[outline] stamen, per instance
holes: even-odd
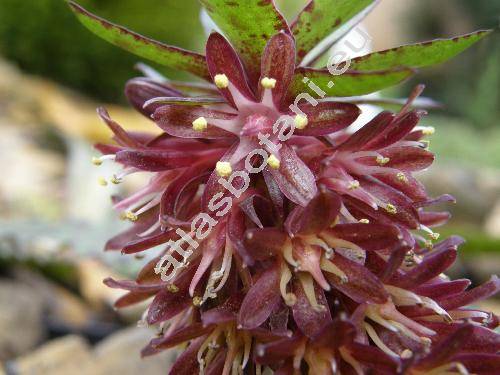
[[[109,155],[104,155],[100,157],[92,157],[92,163],[97,166],[100,166],[104,161],[109,160],[115,160],[116,156],[115,154],[107,154]]]
[[[422,129],[422,134],[425,135],[433,135],[435,132],[435,128],[431,126],[427,127],[426,127]]]
[[[99,185],[103,186],[107,186],[108,184],[108,183],[105,178],[101,176],[101,177],[98,178],[98,181]]]
[[[291,265],[294,267],[299,267],[299,265],[297,261],[293,258],[293,248],[292,244],[290,240],[287,240],[283,248],[283,256],[286,261]]]
[[[202,304],[202,298],[199,296],[195,296],[192,300],[192,304],[196,307],[200,307]]]
[[[201,132],[207,129],[208,124],[206,118],[204,117],[200,117],[198,118],[192,122],[193,130],[198,131],[196,132]]]
[[[362,375],[365,373],[361,365],[348,351],[345,347],[341,347],[339,350],[342,359],[351,365],[356,372],[357,375]]]
[[[268,158],[267,162],[268,164],[271,168],[276,170],[280,168],[280,160],[273,154],[271,154]]]
[[[296,115],[294,119],[294,123],[295,127],[296,128],[300,130],[304,129],[308,124],[308,120],[307,116],[303,115]]]
[[[363,218],[359,220],[359,223],[368,224],[370,223],[369,219]]]
[[[229,80],[227,76],[224,74],[217,74],[216,76],[215,74],[214,81],[215,84],[219,89],[223,89],[228,88],[229,84]]]
[[[438,240],[440,236],[440,234],[432,231],[430,228],[424,225],[420,225],[420,229],[421,229],[428,233],[429,237],[433,240]]]
[[[411,350],[407,349],[406,349],[401,352],[401,358],[404,359],[408,359],[412,357],[413,356],[413,352]]]
[[[404,173],[400,172],[399,171],[396,175],[396,178],[401,182],[408,183],[408,179]]]
[[[381,156],[377,156],[376,159],[377,164],[382,165],[383,165],[387,164],[390,160],[390,158]]]
[[[297,302],[297,298],[295,294],[293,293],[287,293],[286,289],[288,282],[292,279],[292,275],[289,269],[286,265],[283,265],[282,270],[280,281],[280,290],[282,297],[285,302],[287,306],[292,306]]]
[[[336,275],[340,278],[340,282],[343,284],[348,282],[348,278],[347,276],[341,269],[331,262],[325,259],[321,259],[321,269],[327,272],[332,273]]]
[[[179,289],[175,284],[171,284],[167,285],[167,290],[172,293],[176,293],[180,290]]]
[[[310,274],[301,273],[300,275],[299,273],[299,280],[301,283],[302,287],[311,307],[317,311],[321,311],[325,309],[325,306],[318,304],[314,288],[314,282]]]
[[[219,176],[224,178],[229,177],[232,173],[232,168],[230,163],[228,162],[220,162],[220,161],[216,163],[216,171]]]
[[[137,221],[138,220],[138,216],[132,212],[131,211],[127,211],[126,213],[125,211],[125,218],[133,222]]]
[[[400,357],[383,343],[381,339],[379,337],[374,328],[369,324],[365,322],[364,327],[368,335],[379,348],[387,354],[394,357]]]
[[[261,85],[266,89],[274,89],[276,85],[276,79],[267,77],[264,77],[261,81]]]
[[[386,203],[385,209],[388,213],[392,214],[396,214],[397,213],[397,209],[393,204],[389,203],[387,205]]]
[[[350,190],[354,190],[360,187],[360,184],[358,180],[353,180],[348,183],[348,189]]]
[[[113,175],[111,179],[110,178],[111,183],[117,185],[121,183],[123,181],[120,179],[115,175]]]

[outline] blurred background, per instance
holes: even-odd
[[[142,362],[137,353],[152,335],[147,328],[134,328],[145,306],[118,312],[112,310],[112,302],[121,294],[102,285],[103,277],[126,278],[134,273],[144,261],[102,251],[105,240],[125,226],[111,210],[110,195],[134,190],[144,181],[129,178],[123,185],[102,187],[97,182],[100,176],[110,176],[115,168],[107,164],[97,168],[91,164],[93,142],[107,140],[110,134],[97,118],[94,108],[104,104],[115,119],[128,129],[156,130],[155,126],[128,108],[122,91],[126,80],[139,74],[134,68],[138,58],[100,40],[80,25],[62,0],[0,0],[0,163],[4,176],[0,181],[0,363],[7,373],[32,374],[53,374],[86,369],[83,373],[164,374],[170,353]],[[417,77],[397,88],[382,92],[384,96],[405,97],[418,82],[427,84],[425,95],[443,103],[443,110],[433,110],[424,123],[437,128],[429,147],[438,155],[436,164],[421,176],[434,196],[447,192],[457,197],[458,204],[448,207],[454,215],[450,223],[440,231],[443,236],[458,233],[467,239],[453,276],[466,276],[478,284],[500,269],[500,36],[496,33],[443,66],[422,71]],[[480,28],[499,28],[500,0],[383,0],[363,24],[373,38],[372,50],[380,50],[406,43],[467,33]],[[103,17],[164,42],[199,51],[203,50],[205,35],[200,19],[197,0],[79,0],[80,4]],[[283,0],[278,2],[289,19],[304,4],[304,0]],[[188,77],[157,67],[170,78],[183,79]],[[498,302],[492,301],[489,307],[499,313]]]

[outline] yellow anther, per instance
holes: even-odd
[[[348,183],[348,189],[350,190],[354,190],[360,187],[360,184],[358,180],[353,180]]]
[[[228,162],[220,162],[220,161],[216,163],[216,170],[217,174],[221,177],[229,177],[232,173],[232,168],[230,163]]]
[[[308,124],[308,120],[307,116],[303,115],[296,115],[294,121],[295,128],[299,129],[300,130],[304,129]]]
[[[119,184],[123,181],[115,176],[117,175],[113,175],[111,179],[110,178],[111,183],[116,184],[114,185]]]
[[[201,306],[203,301],[201,297],[197,296],[195,296],[192,300],[193,305],[197,307]]]
[[[397,209],[393,204],[389,203],[385,206],[385,210],[389,213],[391,214],[395,214],[397,213]]]
[[[133,222],[137,221],[138,220],[138,216],[133,213],[134,212],[128,211],[125,213],[125,217],[129,220]]]
[[[92,163],[97,166],[100,166],[102,164],[102,160],[100,158],[96,157],[92,157]]]
[[[99,185],[103,186],[107,186],[108,184],[108,183],[104,177],[99,177],[98,180]]]
[[[434,245],[433,244],[431,240],[426,240],[424,244],[424,246],[428,249],[432,250]]]
[[[413,352],[411,350],[407,349],[406,349],[401,352],[401,358],[406,359],[408,359],[412,357],[413,356]]]
[[[167,286],[167,290],[172,293],[176,293],[180,290],[179,289],[175,284],[170,284]]]
[[[229,81],[228,77],[224,74],[217,74],[214,78],[214,82],[217,87],[221,89],[224,89],[228,87],[229,85]]]
[[[440,234],[435,232],[431,232],[433,233],[429,233],[429,237],[434,240],[438,240],[440,236]]]
[[[276,79],[267,77],[264,77],[261,81],[261,85],[266,89],[274,89],[276,85]]]
[[[363,218],[364,219],[360,219],[359,222],[359,223],[368,224],[370,223],[369,219]]]
[[[119,217],[120,220],[126,220],[127,218],[126,213],[124,212],[120,212]]]
[[[427,127],[426,127],[422,129],[422,134],[427,135],[433,135],[435,132],[435,128],[431,126]]]
[[[267,162],[269,166],[273,169],[279,169],[280,167],[280,161],[275,155],[271,154],[268,158]]]
[[[208,124],[206,118],[202,117],[200,117],[198,118],[192,122],[193,129],[196,131],[201,132],[207,129]]]
[[[383,165],[387,164],[390,160],[390,158],[381,156],[377,156],[376,161],[379,165]]]
[[[408,182],[408,179],[404,173],[400,172],[399,171],[396,175],[396,178],[400,181],[406,183]]]

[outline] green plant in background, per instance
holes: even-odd
[[[101,100],[114,101],[123,100],[122,83],[134,75],[134,65],[138,59],[116,48],[109,48],[108,44],[90,35],[67,11],[66,0],[32,0],[28,1],[10,0],[1,0],[0,5],[0,55],[15,62],[25,71],[50,78]],[[89,8],[140,31],[146,35],[191,49],[198,49],[202,47],[203,33],[199,20],[199,6],[197,0],[147,0],[148,7],[144,7],[144,0],[82,0],[81,3]],[[184,76],[173,71],[168,72],[177,77]]]
[[[497,30],[480,48],[473,53],[464,54],[443,68],[425,72],[423,76],[429,90],[434,98],[446,104],[447,113],[463,118],[478,128],[486,128],[500,125],[500,36]],[[423,0],[417,2],[415,9],[408,13],[406,25],[411,33],[423,38],[454,33],[457,24],[461,25],[466,28],[473,28],[480,25],[494,28],[498,27],[500,20],[500,2],[488,0],[444,0],[437,2],[433,0]],[[443,81],[443,75],[448,79]]]

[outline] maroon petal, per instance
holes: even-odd
[[[245,221],[245,216],[239,207],[233,207],[228,221],[227,228],[227,234],[230,241],[237,253],[242,259],[246,266],[253,266],[254,262],[253,252],[248,252],[244,242],[246,226]]]
[[[473,332],[473,325],[465,325],[458,329],[453,333],[437,344],[434,345],[430,354],[418,362],[416,367],[420,370],[429,370],[443,364],[446,364],[455,353],[462,348],[464,344]]]
[[[464,279],[457,280],[435,283],[433,283],[422,285],[412,290],[416,293],[416,294],[434,299],[438,298],[440,299],[459,294],[465,291],[471,284],[470,280]]]
[[[380,280],[364,266],[345,258],[339,254],[335,254],[334,258],[330,261],[344,272],[347,277],[347,283],[336,275],[330,273],[324,272],[332,286],[358,303],[364,303],[368,302],[382,304],[388,300],[389,296]]]
[[[284,245],[288,237],[285,233],[277,228],[253,228],[255,229],[250,229],[245,232],[244,241],[247,253],[255,260],[264,260],[281,253]]]
[[[292,236],[299,234],[306,235],[319,233],[330,226],[335,220],[339,214],[341,203],[340,197],[336,194],[328,191],[321,192],[313,199],[309,203],[306,207],[298,206],[289,214],[285,222],[285,230]]]
[[[417,229],[419,226],[418,217],[418,213],[413,206],[413,202],[406,196],[394,188],[379,181],[373,178],[368,178],[360,177],[359,179],[362,188],[381,200],[386,204],[392,204],[397,212],[388,212],[385,207],[381,207],[376,211],[365,205],[372,214],[384,223],[394,223],[395,221],[403,225],[409,229]]]
[[[235,116],[224,112],[201,107],[196,107],[177,105],[163,105],[156,110],[152,117],[159,127],[172,136],[186,138],[202,138],[207,139],[228,138],[235,137],[232,133],[212,125],[211,120],[230,120]],[[200,131],[194,130],[192,123],[200,117],[204,117],[207,121],[207,129]]]
[[[176,360],[174,364],[170,370],[169,375],[191,375],[199,373],[200,369],[198,360],[197,356],[198,352],[206,338],[207,337],[200,337],[190,343],[189,347],[185,350],[182,353]]]
[[[281,339],[267,344],[263,344],[257,345],[255,350],[256,354],[256,362],[263,364],[272,364],[291,357],[295,355],[295,351],[303,344],[304,338],[300,334],[296,334],[296,335],[290,338]]]
[[[440,212],[430,212],[420,211],[419,214],[419,219],[421,224],[426,226],[429,227],[434,227],[441,226],[447,223],[451,217],[451,213],[446,211]]]
[[[407,272],[404,277],[397,282],[397,286],[407,289],[412,289],[436,277],[451,266],[454,262],[457,256],[457,250],[453,248],[436,252],[424,258],[422,262],[417,265]]]
[[[227,354],[227,350],[224,349],[219,351],[215,357],[210,363],[205,370],[205,374],[208,375],[219,375],[223,373],[223,370]]]
[[[453,360],[464,365],[471,374],[484,375],[497,375],[500,371],[500,354],[481,354],[461,354],[454,357]]]
[[[331,317],[330,320],[316,336],[312,338],[314,345],[332,347],[332,348],[339,347],[352,343],[356,335],[356,328],[350,321],[338,319],[331,321]]]
[[[293,38],[284,32],[280,32],[272,37],[267,44],[262,55],[261,68],[261,79],[268,77],[276,80],[276,86],[272,89],[273,101],[277,108],[281,108],[281,103],[285,96],[294,74],[295,68],[295,44]],[[262,100],[263,88],[259,84],[259,95]]]
[[[128,134],[119,124],[112,120],[107,111],[102,107],[97,108],[97,112],[100,117],[110,129],[114,134],[117,141],[120,145],[138,149],[145,147],[139,143],[131,137]]]
[[[180,291],[175,293],[166,290],[162,290],[156,295],[149,308],[147,317],[147,321],[150,325],[162,322],[170,319],[182,312],[191,305],[192,301],[188,293]]]
[[[149,118],[160,105],[149,106],[148,108],[144,108],[144,103],[153,98],[159,97],[174,96],[179,97],[184,95],[180,92],[170,87],[165,84],[157,82],[149,78],[141,78],[133,78],[127,82],[125,88],[125,94],[130,104],[137,110]]]
[[[394,248],[394,249],[391,253],[386,265],[380,275],[381,281],[386,282],[392,278],[397,274],[399,268],[405,259],[407,252],[412,248],[405,243],[403,243]]]
[[[247,78],[241,62],[237,54],[229,42],[219,33],[213,32],[209,37],[206,44],[206,58],[209,71],[212,78],[219,74],[225,74],[231,83],[243,95],[252,100],[254,96],[248,85]],[[221,94],[235,107],[235,103],[229,89],[220,89]]]
[[[306,114],[308,120],[308,124],[304,130],[296,129],[294,132],[295,135],[310,136],[318,136],[327,135],[341,130],[352,124],[358,117],[361,112],[357,106],[349,103],[331,102],[322,102],[317,105],[306,104],[298,107]]]
[[[131,167],[146,171],[156,172],[185,167],[190,166],[202,158],[206,160],[212,160],[214,164],[225,153],[224,149],[205,150],[196,152],[191,152],[156,150],[148,149],[146,150],[124,150],[117,153],[115,161],[129,167]]]
[[[342,239],[360,246],[362,249],[370,251],[386,249],[391,248],[397,244],[402,239],[400,232],[395,225],[353,223],[351,224],[337,224],[332,228],[328,229],[321,233],[321,237],[325,239],[328,243],[328,239]]]
[[[377,374],[395,374],[399,373],[399,362],[395,359],[391,357],[377,347],[365,345],[360,343],[353,343],[347,347],[349,352],[355,359]]]
[[[388,185],[401,192],[412,200],[419,201],[427,199],[427,194],[425,188],[422,183],[421,183],[409,173],[397,172],[392,173],[378,174],[374,176],[379,180]],[[404,175],[404,179],[400,178]]]
[[[428,168],[433,163],[435,158],[434,154],[422,148],[407,146],[398,146],[394,147],[391,147],[381,151],[382,155],[390,159],[388,163],[384,166],[409,172],[422,170]]]
[[[393,113],[385,111],[378,115],[360,129],[353,134],[343,143],[336,149],[339,151],[358,151],[362,149],[365,145],[373,139],[377,137],[385,128],[389,126],[395,117]]]
[[[240,308],[244,298],[244,293],[237,293],[226,300],[223,304],[219,306],[206,311],[202,313],[201,318],[204,326],[216,324],[218,325],[230,322],[236,320],[238,312]]]
[[[304,291],[300,282],[296,280],[293,285],[293,291],[297,298],[296,303],[292,306],[293,316],[295,322],[302,333],[311,338],[316,336],[324,330],[326,325],[332,321],[329,307],[323,290],[315,285],[315,292],[318,304],[321,308],[316,309],[312,307]]]
[[[441,307],[447,310],[455,309],[459,307],[468,305],[475,302],[488,298],[496,294],[500,291],[500,279],[496,276],[492,276],[489,281],[477,287],[470,290],[466,291],[459,295],[445,299],[440,302]]]
[[[134,241],[129,242],[124,248],[123,246],[122,253],[127,254],[131,254],[140,252],[157,246],[165,243],[178,237],[174,230],[163,232],[146,237],[140,238]]]
[[[111,278],[106,278],[103,282],[105,285],[111,288],[129,290],[127,291],[142,292],[146,293],[149,292],[157,292],[165,288],[167,284],[163,282],[155,284],[139,284],[135,281],[129,280],[124,280],[118,281]]]
[[[166,336],[151,340],[152,347],[158,349],[166,349],[174,347],[180,344],[211,332],[215,328],[212,326],[205,326],[201,323],[194,323],[184,327],[180,328],[174,331],[170,334]]]
[[[363,147],[364,150],[371,150],[382,149],[395,143],[404,138],[417,124],[425,112],[420,110],[414,110],[404,114],[406,115],[396,117],[383,131],[368,142]]]
[[[296,155],[295,151],[283,143],[280,152],[281,161],[279,169],[266,168],[274,178],[276,182],[285,196],[294,202],[302,206],[306,206],[317,193],[317,189],[315,177],[305,163]]]
[[[129,292],[119,298],[115,301],[114,306],[117,309],[128,307],[130,306],[146,300],[155,295],[157,293],[155,292]]]
[[[272,312],[280,302],[281,298],[279,286],[280,276],[280,270],[278,264],[274,264],[262,273],[260,277],[247,293],[241,307],[238,317],[238,325],[245,329],[249,329],[256,328],[266,321]]]
[[[139,239],[141,237],[137,236],[145,231],[158,221],[159,213],[157,209],[152,209],[139,216],[137,221],[135,221],[131,227],[125,231],[111,238],[105,245],[105,250],[121,250],[128,244]]]

